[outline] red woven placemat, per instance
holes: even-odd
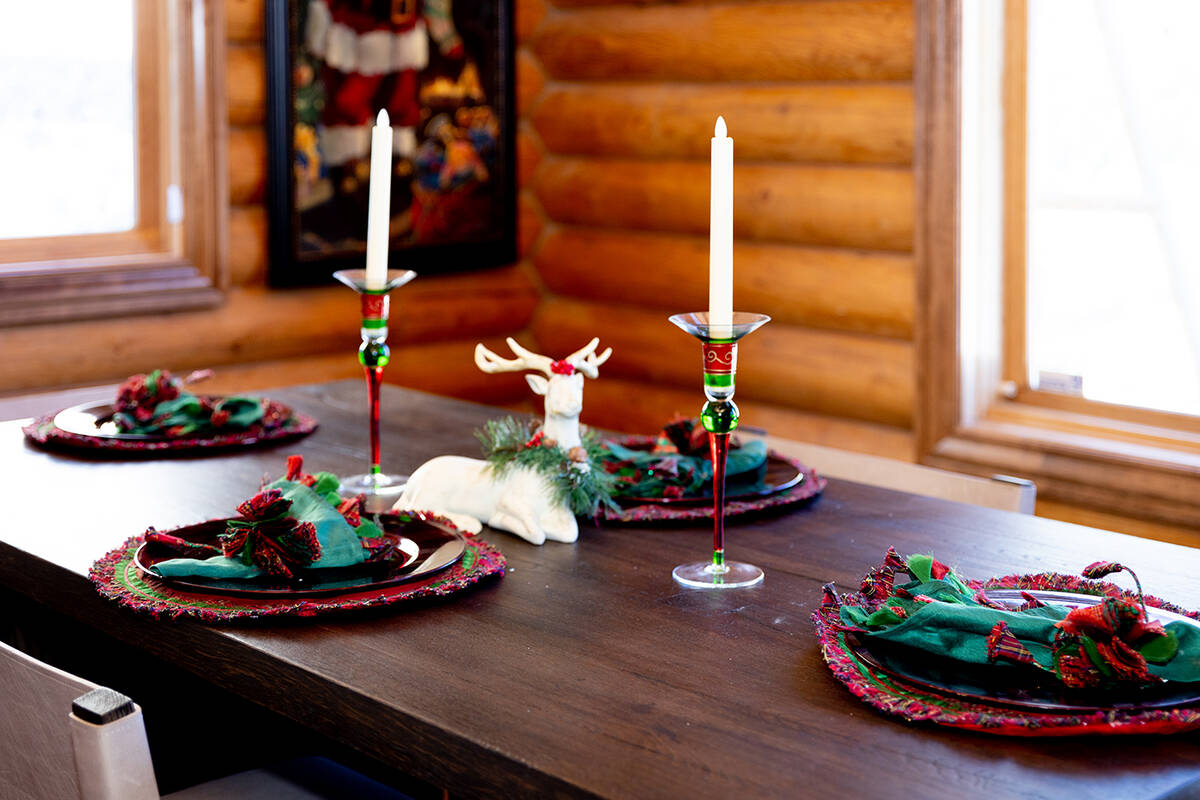
[[[495,547],[483,541],[469,539],[461,561],[423,580],[380,588],[314,597],[254,597],[183,591],[162,580],[143,574],[134,563],[134,554],[144,541],[144,535],[130,539],[94,563],[88,575],[100,593],[127,608],[159,618],[194,618],[209,622],[241,621],[277,617],[310,617],[392,606],[407,601],[448,596],[471,588],[485,578],[504,575],[506,559]]]

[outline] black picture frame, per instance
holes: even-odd
[[[419,274],[434,274],[496,267],[516,262],[516,127],[514,78],[513,0],[455,0],[453,18],[460,27],[467,54],[488,62],[478,64],[479,82],[499,128],[487,176],[488,213],[486,229],[475,235],[429,243],[411,243],[393,237],[388,267],[416,270]],[[303,217],[296,207],[295,141],[296,111],[294,76],[299,35],[297,29],[301,2],[307,6],[309,0],[266,0],[265,28],[267,180],[265,190],[268,225],[268,283],[275,288],[329,283],[334,270],[364,267],[365,249],[340,248],[330,252],[301,251]],[[422,122],[418,129],[418,141],[425,145],[424,128],[432,111],[422,107]],[[362,239],[366,239],[366,207],[354,210],[361,213]],[[394,195],[392,214],[398,213]]]

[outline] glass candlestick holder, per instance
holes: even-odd
[[[695,312],[670,316],[670,321],[699,340],[702,345],[705,396],[707,401],[701,410],[701,422],[709,437],[713,466],[713,511],[714,529],[713,552],[711,560],[677,566],[672,573],[677,582],[688,587],[704,589],[724,589],[751,586],[763,581],[764,573],[760,568],[749,564],[726,560],[724,543],[725,475],[730,434],[738,427],[739,412],[734,400],[738,340],[770,320],[768,315],[735,311],[729,323],[711,324],[707,312]]]
[[[390,359],[390,350],[387,344],[390,292],[416,278],[416,273],[409,270],[388,270],[385,282],[381,288],[366,288],[366,269],[354,269],[335,272],[333,277],[360,294],[361,308],[361,332],[362,342],[358,350],[358,358],[364,369],[368,391],[369,434],[370,442],[370,467],[367,473],[343,477],[340,492],[348,497],[363,494],[370,496],[398,494],[407,482],[409,476],[383,473],[380,464],[380,392],[383,370]]]

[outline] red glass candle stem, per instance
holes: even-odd
[[[381,473],[380,462],[380,392],[383,370],[383,366],[364,366],[368,389],[368,394],[370,429],[370,454],[371,462],[370,473],[375,474]]]
[[[714,567],[724,567],[724,528],[725,482],[729,434],[709,432],[709,437],[713,468],[714,536],[714,550],[713,561]]]

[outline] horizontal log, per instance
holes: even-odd
[[[914,222],[913,176],[910,170],[891,168],[738,165],[734,171],[734,234],[737,238],[908,252],[912,249]],[[657,162],[547,158],[534,181],[537,194],[549,218],[564,223],[708,235],[709,226],[709,165],[705,162]]]
[[[448,275],[426,275],[406,286],[392,304],[397,313],[390,324],[399,342],[423,342],[511,333],[528,327],[541,296],[529,275],[517,265],[497,269]]]
[[[514,34],[518,44],[524,44],[532,37],[546,15],[547,9],[545,0],[516,0],[514,15]]]
[[[913,348],[909,343],[868,336],[814,330],[772,323],[753,335],[740,347],[738,359],[738,398],[757,400],[790,408],[906,428],[911,426],[914,388]],[[540,304],[532,328],[540,347],[555,353],[569,353],[593,336],[600,336],[602,346],[613,346],[614,353],[604,368],[605,375],[696,391],[697,403],[702,402],[700,348],[696,341],[670,324],[663,313],[596,303],[551,299]]]
[[[522,373],[487,374],[481,371],[474,363],[474,348],[481,342],[494,352],[508,352],[503,337],[488,337],[427,344],[404,345],[393,350],[392,360],[384,374],[386,382],[437,394],[456,397],[485,404],[499,405],[522,401],[532,395]]]
[[[229,45],[226,50],[226,90],[229,122],[232,126],[261,124],[265,117],[265,71],[262,46],[256,45]]]
[[[545,77],[543,71],[536,58],[525,48],[519,48],[515,60],[515,99],[516,111],[519,116],[525,116],[532,110],[543,90],[545,82]]]
[[[913,435],[906,429],[805,412],[784,406],[750,400],[743,401],[739,395],[738,402],[743,425],[766,429],[772,435],[863,453],[910,461],[914,452]],[[697,416],[704,397],[697,389],[690,390],[619,379],[603,373],[599,380],[589,382],[585,389],[582,421],[590,425],[611,430],[650,435],[658,431],[665,423],[678,416]]]
[[[915,293],[913,264],[910,256],[739,242],[734,245],[735,306],[770,314],[775,322],[906,338],[912,338]],[[548,288],[557,294],[597,301],[653,308],[668,312],[707,307],[709,243],[707,238],[567,227],[548,233],[537,252],[534,262]]]
[[[159,367],[182,370],[355,350],[359,341],[359,308],[353,296],[342,286],[279,291],[243,287],[231,291],[225,304],[215,309],[180,313],[168,317],[133,317],[47,326],[28,326],[0,331],[0,392],[16,392],[45,387],[120,380],[130,374]],[[539,297],[528,275],[515,267],[478,273],[424,277],[406,287],[394,305],[391,341],[399,345],[502,334],[527,327]],[[59,352],[63,338],[90,343],[88,359],[62,359]]]
[[[547,150],[558,154],[667,159],[708,159],[715,117],[723,115],[727,123],[739,164],[754,160],[828,162],[907,165],[912,163],[914,122],[913,94],[910,86],[876,85],[802,86],[638,85],[609,83],[558,85],[547,91],[531,118]]]
[[[542,23],[531,45],[552,79],[596,79],[680,81],[826,81],[849,80],[902,81],[911,79],[914,53],[912,4],[904,0],[874,0],[863,2],[840,0],[833,2],[783,2],[685,6],[661,5],[583,9],[552,15]]]
[[[235,43],[250,42],[260,42],[263,37],[264,9],[264,0],[226,0],[224,8],[225,12],[225,21],[226,41]]]
[[[266,146],[265,133],[261,127],[234,127],[229,130],[228,143],[228,165],[229,203],[234,206],[258,203],[262,202],[265,184],[266,166]]]
[[[264,207],[260,205],[233,206],[229,212],[229,263],[231,283],[236,286],[261,285],[266,282],[267,262],[267,221]]]
[[[517,132],[516,142],[517,179],[519,189],[530,185],[537,168],[541,161],[543,149],[534,132],[522,126]]]
[[[541,234],[544,224],[542,211],[536,202],[528,192],[521,192],[518,197],[517,240],[519,257],[526,258],[532,253]]]

